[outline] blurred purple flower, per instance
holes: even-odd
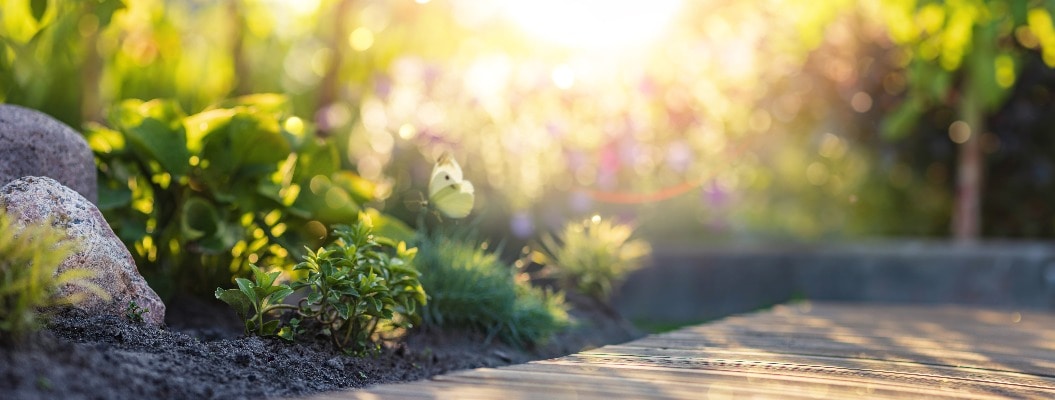
[[[716,181],[712,179],[702,187],[701,194],[701,201],[709,208],[721,208],[729,201],[729,193],[724,190]]]
[[[374,95],[381,99],[387,99],[391,92],[392,84],[392,79],[387,75],[380,75],[380,74],[374,77],[373,84],[373,89]]]
[[[666,157],[666,162],[669,168],[678,172],[684,172],[688,167],[692,160],[692,151],[683,141],[674,141],[668,147]]]
[[[518,211],[511,216],[510,226],[512,233],[519,238],[528,238],[535,232],[534,224],[530,216],[526,212]]]
[[[600,161],[600,171],[602,174],[615,174],[620,169],[620,163],[618,149],[615,143],[610,143],[601,148]]]
[[[575,213],[583,214],[590,210],[593,206],[593,201],[588,194],[582,191],[576,191],[571,193],[569,200],[570,209]]]

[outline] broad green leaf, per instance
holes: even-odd
[[[251,305],[248,298],[239,290],[235,289],[226,289],[218,288],[215,293],[215,297],[220,300],[223,301],[229,305],[243,318],[249,314]]]
[[[1011,5],[1011,12],[1013,24],[1016,26],[1024,25],[1027,23],[1028,1],[1012,1],[1010,7]]]
[[[183,114],[176,103],[157,100],[146,102],[135,100],[129,100],[122,103],[112,111],[111,120],[116,123],[119,130],[125,134],[126,142],[144,162],[157,161],[165,171],[177,177],[185,175],[188,168],[189,154],[186,147],[186,136],[181,122]]]
[[[122,9],[126,8],[125,4],[123,0],[100,0],[92,8],[99,22],[99,28],[101,29],[107,27],[110,23],[115,12]]]
[[[244,278],[236,278],[235,281],[241,292],[247,297],[251,304],[259,304],[259,299],[254,289],[255,285],[249,280]]]
[[[360,295],[358,291],[353,287],[347,287],[340,290],[341,293],[350,296],[358,297]]]
[[[268,300],[270,304],[278,304],[282,303],[284,299],[293,293],[294,291],[293,289],[286,286],[278,286],[276,291],[269,296]]]
[[[125,187],[110,188],[105,182],[101,182],[98,186],[98,203],[97,205],[100,210],[108,210],[122,208],[127,206],[131,203],[132,195],[132,191]]]
[[[253,275],[253,279],[258,287],[266,288],[271,286],[273,277],[254,264],[249,264],[250,269]],[[274,276],[277,276],[277,272],[276,272]]]
[[[267,336],[271,336],[276,334],[280,325],[280,321],[276,320],[272,320],[263,324],[263,326],[261,330],[263,335]]]
[[[238,113],[231,118],[228,127],[231,150],[237,153],[231,155],[240,160],[240,164],[274,164],[286,159],[291,150],[289,142],[281,135],[278,120],[258,114]]]
[[[292,104],[285,95],[272,93],[260,93],[242,96],[219,103],[219,107],[224,108],[230,108],[243,107],[258,113],[267,115],[277,120],[281,119],[292,112]]]
[[[226,252],[234,246],[237,242],[245,237],[245,232],[238,222],[224,222],[221,218],[221,222],[218,226],[218,230],[214,234],[206,236],[196,241],[197,245],[203,254],[218,254]]]
[[[86,134],[86,140],[94,153],[99,154],[110,154],[123,152],[125,148],[125,140],[123,136],[120,132],[95,124],[89,124]]]
[[[226,125],[235,114],[235,111],[230,109],[216,109],[202,112],[188,117],[184,119],[184,125],[187,135],[187,147],[190,152],[196,154],[202,152],[203,142],[204,138],[216,131],[226,128]]]
[[[350,311],[347,303],[339,302],[334,305],[341,319],[349,319]]]
[[[276,206],[283,206],[283,200],[280,194],[282,188],[280,184],[267,180],[264,181],[260,181],[256,186],[255,194],[259,195],[260,198],[271,202]]]
[[[297,182],[306,187],[314,177],[319,176],[328,177],[339,171],[340,165],[340,157],[338,149],[332,141],[328,142],[324,142],[314,138],[309,138],[298,151],[297,156],[297,162],[293,172],[292,182]]]
[[[357,219],[360,209],[358,205],[345,190],[332,184],[328,178],[320,175],[312,179],[308,186],[308,190],[302,191],[294,203],[293,208],[312,211],[312,217],[327,225],[341,223],[347,223]]]
[[[292,328],[288,326],[283,326],[277,334],[278,337],[287,341],[293,342],[295,338],[294,336],[294,332]]]
[[[186,200],[182,209],[180,221],[181,230],[183,237],[187,240],[196,240],[205,237],[215,236],[220,229],[221,223],[219,214],[216,209],[209,201],[197,197]]]
[[[331,175],[331,181],[333,185],[340,187],[350,194],[355,201],[360,204],[369,202],[375,200],[376,183],[365,179],[350,171],[338,171]]]
[[[42,20],[44,16],[47,11],[48,5],[48,0],[30,0],[30,5],[31,13],[34,19],[39,22],[43,22]]]

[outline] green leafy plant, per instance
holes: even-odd
[[[261,94],[238,98],[193,115],[186,115],[175,101],[127,100],[110,109],[109,128],[90,124],[87,139],[96,156],[100,171],[99,206],[115,231],[128,247],[151,284],[164,295],[179,291],[203,295],[202,288],[227,285],[233,277],[248,275],[248,264],[276,264],[295,259],[303,246],[315,247],[322,243],[316,238],[325,237],[325,226],[355,219],[362,210],[360,204],[373,199],[374,184],[343,168],[335,140],[319,137],[298,118],[291,116],[288,100],[281,95]]]
[[[307,277],[293,283],[294,288],[307,288],[308,296],[300,302],[298,313],[307,322],[313,323],[321,333],[328,335],[336,347],[347,351],[356,352],[364,350],[375,344],[374,335],[387,326],[410,327],[420,305],[427,304],[425,290],[419,281],[420,274],[412,265],[417,249],[407,249],[405,242],[400,242],[392,248],[373,235],[370,220],[362,218],[351,226],[338,226],[333,233],[337,240],[329,246],[307,254],[294,269],[307,272]]]
[[[140,307],[134,300],[129,302],[125,311],[125,316],[129,321],[137,323],[143,323],[144,321],[143,315],[150,310],[142,307]]]
[[[627,274],[641,267],[643,262],[651,253],[651,247],[645,240],[631,239],[634,230],[630,225],[621,224],[595,216],[581,222],[568,224],[558,236],[547,235],[542,238],[542,246],[546,251],[549,259],[557,265],[556,274],[563,287],[572,288],[603,302],[608,300],[616,284],[622,281]]]
[[[431,298],[421,314],[426,328],[455,328],[475,330],[486,333],[489,340],[496,337],[505,342],[520,346],[544,341],[551,335],[567,325],[569,321],[563,295],[530,286],[526,280],[516,279],[511,266],[503,262],[484,245],[463,235],[424,235],[418,240],[419,253],[417,265],[422,273],[421,281]]]
[[[0,327],[1,337],[15,341],[22,339],[26,334],[37,329],[47,316],[47,310],[57,307],[73,305],[85,300],[90,294],[109,300],[108,294],[88,279],[95,276],[92,271],[81,268],[73,268],[57,273],[59,266],[65,259],[78,251],[80,244],[68,239],[64,231],[53,227],[50,223],[20,227],[0,208]],[[67,295],[59,295],[58,290],[67,285],[77,286],[83,289]]]
[[[263,336],[279,335],[280,323],[278,319],[265,320],[266,316],[277,310],[288,307],[282,301],[294,292],[288,285],[278,284],[276,280],[281,273],[277,271],[268,273],[251,264],[250,268],[253,274],[253,280],[242,278],[236,278],[237,289],[228,289],[216,288],[215,297],[230,305],[244,321],[245,332]]]
[[[334,231],[336,241],[315,251],[308,250],[294,270],[306,272],[305,276],[288,285],[276,283],[279,272],[265,273],[255,266],[251,266],[255,279],[236,278],[237,289],[216,289],[215,296],[233,307],[245,322],[246,332],[264,336],[275,335],[291,340],[304,333],[312,333],[327,336],[336,348],[349,352],[361,352],[377,345],[378,334],[393,327],[409,328],[417,317],[418,307],[427,303],[425,292],[418,279],[421,274],[411,265],[417,249],[408,249],[405,243],[373,235],[370,218],[363,215],[353,226],[337,226]],[[281,303],[297,289],[307,293],[296,305]],[[282,326],[280,316],[266,317],[279,311],[292,314],[287,324]]]

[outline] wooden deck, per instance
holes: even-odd
[[[378,386],[363,390],[321,394],[314,399],[434,398],[439,399],[548,399],[681,398],[685,399],[738,398],[947,398],[970,399],[1009,398],[1055,398],[1055,316],[1050,314],[950,307],[817,304],[802,303],[722,320],[550,360],[498,368],[487,368],[457,372],[418,382]]]

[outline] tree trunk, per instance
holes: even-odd
[[[338,99],[338,88],[340,71],[343,63],[343,57],[347,43],[348,30],[345,18],[352,5],[352,0],[342,0],[335,5],[333,16],[333,28],[330,47],[332,54],[327,70],[320,83],[318,99],[316,110],[323,111]],[[325,130],[329,127],[320,127],[318,132],[320,136],[328,136],[331,132]]]
[[[82,45],[84,50],[81,72],[81,122],[103,122],[103,108],[100,93],[100,85],[103,61],[98,50],[98,39],[99,31],[104,28],[97,25],[96,28],[83,37]],[[89,1],[82,10],[82,16],[94,13],[94,7]]]
[[[961,99],[959,114],[969,127],[970,133],[966,141],[958,146],[956,193],[954,201],[954,212],[952,222],[952,229],[954,237],[958,242],[972,242],[979,238],[981,230],[981,200],[984,177],[984,160],[981,147],[981,136],[985,130],[981,108],[975,95],[969,90],[965,90]]]
[[[251,81],[249,64],[246,58],[244,47],[244,37],[246,20],[239,0],[229,0],[228,5],[228,12],[230,15],[231,24],[229,33],[231,42],[231,50],[236,84],[234,88],[234,94],[238,96],[249,94],[251,91]]]

